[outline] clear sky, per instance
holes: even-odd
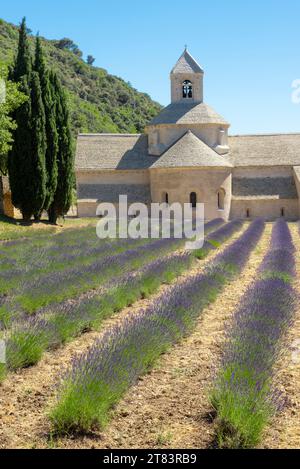
[[[52,39],[71,37],[85,54],[92,54],[96,59],[95,65],[105,68],[111,73],[121,77],[141,91],[149,93],[151,97],[165,106],[170,101],[169,73],[187,43],[190,52],[205,69],[205,100],[232,123],[231,133],[300,132],[300,105],[292,102],[292,82],[300,77],[300,0],[149,0],[12,0],[1,3],[0,16],[10,22],[19,23],[23,15],[27,17],[28,27],[46,37]]]

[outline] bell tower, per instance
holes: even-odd
[[[171,83],[171,103],[203,103],[203,83],[204,71],[196,61],[190,54],[186,47],[183,53],[172,70],[170,75]]]

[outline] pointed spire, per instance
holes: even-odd
[[[191,55],[188,50],[186,45],[183,53],[180,57],[176,64],[173,68],[171,72],[171,74],[176,74],[195,73],[199,73],[203,74],[205,72]]]

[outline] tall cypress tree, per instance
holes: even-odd
[[[44,206],[46,195],[46,175],[45,158],[47,146],[45,124],[45,114],[39,77],[38,72],[32,72],[30,85],[31,91],[31,133],[32,137],[31,150],[31,181],[30,188],[28,188],[29,194],[31,194],[32,206],[32,213],[37,220],[39,219]]]
[[[22,92],[30,98],[26,102],[22,104],[15,114],[15,120],[17,124],[17,128],[14,133],[14,139],[11,152],[10,152],[8,160],[8,169],[10,185],[12,196],[12,204],[21,211],[24,220],[29,221],[32,215],[31,200],[31,195],[27,192],[31,185],[31,157],[32,153],[31,122],[31,108],[30,89],[28,81],[28,76],[22,76],[20,88]]]
[[[48,210],[53,201],[57,186],[58,168],[57,164],[58,144],[58,135],[56,125],[55,96],[55,91],[52,85],[52,80],[50,80],[50,75],[46,68],[45,61],[40,38],[37,35],[36,44],[34,69],[39,75],[40,82],[45,113],[45,126],[47,145],[45,159],[47,180],[46,178],[46,195],[43,209]]]
[[[29,76],[32,69],[32,63],[29,45],[27,35],[26,17],[25,16],[22,20],[19,31],[19,35],[18,50],[13,70],[11,72],[11,77],[15,82],[19,82],[23,76]]]
[[[13,113],[13,118],[17,124],[17,128],[14,133],[14,140],[8,160],[8,170],[13,203],[15,207],[20,209],[25,220],[29,220],[32,214],[30,197],[28,195],[28,189],[31,184],[31,180],[30,165],[32,144],[31,131],[31,105],[30,78],[32,67],[31,59],[27,35],[26,21],[23,17],[19,32],[19,37],[18,50],[14,65],[9,74],[14,81],[20,83],[20,90],[29,98],[24,104]]]
[[[67,101],[65,93],[56,75],[52,73],[51,78],[52,85],[55,92],[56,110],[56,123],[58,135],[58,172],[57,187],[53,201],[48,211],[49,219],[52,223],[56,223],[58,217],[63,216],[67,213],[71,206],[72,200],[72,193],[74,185],[74,152]]]

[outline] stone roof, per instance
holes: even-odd
[[[149,125],[172,124],[180,124],[184,125],[195,124],[217,124],[229,126],[229,123],[221,116],[214,111],[211,107],[204,103],[184,102],[175,102],[177,103],[172,103],[166,107],[151,121]]]
[[[229,158],[232,163],[235,167],[264,166],[289,166],[300,165],[300,133],[298,134],[287,134],[265,135],[233,136],[229,137],[229,145],[230,149]]]
[[[187,50],[186,48],[183,53],[180,57],[176,64],[173,68],[171,72],[171,74],[180,74],[199,73],[204,73],[203,69],[200,66]]]
[[[160,167],[156,165],[164,155],[159,158],[148,155],[147,135],[101,134],[83,134],[78,136],[76,155],[76,170],[141,170],[153,167]],[[298,134],[267,135],[245,136],[235,136],[229,137],[230,153],[225,158],[235,167],[268,166],[300,166],[300,133]],[[203,144],[206,152],[210,151],[213,158],[221,158],[223,162],[225,157],[220,157],[197,138],[198,147]],[[199,159],[187,155],[192,165],[197,166]],[[185,153],[190,153],[185,148]],[[180,159],[178,153],[176,158]]]
[[[268,177],[246,178],[238,178],[234,177],[232,183],[232,194],[234,199],[242,199],[254,197],[285,199],[297,199],[298,197],[295,182],[293,177]]]
[[[140,170],[148,168],[156,159],[148,155],[148,141],[146,135],[118,134],[80,134],[77,140],[77,144],[75,165],[75,169],[94,170]]]
[[[222,156],[218,154],[197,137],[190,131],[189,131],[174,144],[161,156],[157,160],[151,167],[152,168],[193,167],[231,167],[231,164]]]

